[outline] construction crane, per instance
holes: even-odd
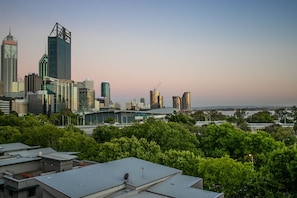
[[[156,91],[156,89],[161,85],[161,81],[157,86],[154,87],[154,91]]]

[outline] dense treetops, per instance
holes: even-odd
[[[183,170],[184,174],[191,175],[203,178],[205,189],[225,193],[225,197],[295,197],[297,182],[297,149],[293,146],[296,141],[295,132],[290,128],[285,128],[275,125],[268,127],[264,131],[250,132],[242,130],[228,123],[220,125],[211,124],[203,127],[196,127],[194,118],[180,113],[169,115],[166,122],[150,118],[142,124],[137,123],[121,129],[111,125],[98,126],[94,131],[91,137],[87,137],[85,133],[71,124],[62,129],[52,125],[62,121],[61,116],[68,116],[68,122],[75,123],[76,117],[67,111],[62,114],[53,115],[49,118],[43,115],[29,115],[22,117],[15,115],[0,115],[0,143],[20,142],[30,145],[39,145],[43,147],[51,147],[59,151],[78,151],[80,159],[91,160],[99,162],[104,162],[127,157],[135,157]],[[243,112],[237,112],[236,119],[242,118]],[[196,115],[198,119],[202,115]]]

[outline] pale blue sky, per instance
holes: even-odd
[[[172,106],[172,96],[178,95],[182,96],[183,92],[188,91],[192,92],[192,106],[225,105],[246,105],[297,104],[297,36],[297,0],[291,0],[151,0],[97,0],[89,1],[67,0],[60,1],[20,0],[1,0],[0,5],[0,40],[7,36],[10,27],[13,35],[19,40],[19,77],[23,78],[27,73],[38,72],[38,62],[45,50],[48,35],[57,21],[72,32],[72,78],[76,81],[82,81],[87,78],[94,80],[97,96],[100,92],[100,82],[107,80],[111,85],[111,96],[113,101],[123,104],[134,98],[138,99],[144,97],[149,103],[149,91],[161,82],[158,89],[164,97],[165,106]]]

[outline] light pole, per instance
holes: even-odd
[[[251,158],[252,165],[253,170],[254,168],[254,159],[252,154],[251,153],[247,155]]]

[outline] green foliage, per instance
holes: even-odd
[[[205,158],[200,160],[198,167],[198,172],[199,176],[203,178],[204,184],[204,189],[207,190],[219,192],[224,192],[224,197],[239,197],[237,198],[245,197],[249,197],[251,191],[253,187],[253,181],[255,177],[255,172],[252,168],[251,163],[245,163],[243,164],[232,159],[226,156],[221,158]]]
[[[250,128],[249,128],[247,123],[245,119],[246,112],[244,111],[246,110],[241,109],[237,109],[235,113],[234,112],[234,116],[236,119],[236,123],[238,128],[244,131],[250,131]]]
[[[21,134],[19,130],[15,127],[9,126],[0,126],[0,144],[10,143],[17,142],[18,142],[21,136]]]
[[[65,130],[64,129],[60,129],[52,125],[48,124],[46,125],[38,126],[34,126],[30,128],[22,128],[22,142],[29,145],[38,145],[42,147],[50,147],[56,150],[58,149],[59,138],[63,136],[65,132]]]
[[[8,126],[17,127],[21,126],[21,125],[24,121],[22,120],[18,117],[12,114],[8,114],[10,115],[4,115],[0,116],[0,126]]]
[[[195,120],[200,121],[205,121],[207,116],[204,112],[205,111],[199,110],[195,112],[190,116],[193,117]]]
[[[195,126],[186,114],[175,114],[170,117],[171,121],[165,122],[151,118],[147,119],[143,124],[135,124],[121,129],[117,127],[108,125],[97,127],[91,137],[87,137],[85,133],[71,124],[67,125],[64,129],[58,128],[50,123],[47,117],[42,115],[30,115],[19,117],[12,115],[0,115],[0,143],[21,142],[30,145],[38,145],[42,147],[51,147],[59,151],[72,151],[77,152],[80,159],[104,162],[131,156],[183,170],[184,174],[203,177],[206,190],[211,190],[225,193],[225,197],[296,197],[297,160],[296,151],[292,146],[286,148],[283,143],[290,145],[296,141],[293,130],[276,125],[266,128],[266,132],[246,132],[239,129],[230,124],[217,125],[213,124],[201,127]],[[76,116],[66,110],[49,118],[57,124],[62,121],[62,115],[76,120]],[[236,112],[234,118],[241,122],[246,124],[244,119],[245,111]],[[252,153],[254,166],[252,166],[251,157],[247,155]],[[217,158],[204,158],[204,156]]]
[[[191,117],[186,115],[187,114],[182,113],[178,113],[176,114],[168,114],[170,115],[166,116],[166,119],[170,122],[174,122],[181,123],[189,125],[194,125],[196,124],[196,120],[195,119]]]
[[[197,168],[199,164],[201,157],[194,154],[193,152],[187,151],[167,150],[169,151],[165,151],[165,152],[161,159],[159,159],[161,164],[175,168],[182,170],[183,170],[183,174],[195,176],[199,175],[198,174],[198,170]]]
[[[153,119],[149,119],[143,124],[136,124],[132,126],[126,127],[121,130],[123,136],[129,137],[134,136],[138,138],[144,138],[148,141],[154,141],[164,150],[168,150],[172,149],[179,150],[184,150],[195,151],[199,143],[195,136],[182,124],[173,122],[165,123],[165,122]]]
[[[280,141],[284,143],[286,145],[293,145],[296,141],[297,143],[297,137],[296,139],[295,133],[293,129],[288,127],[283,127],[279,125],[274,124],[274,125],[269,126],[265,128],[265,132],[266,130],[276,141]]]
[[[199,138],[200,143],[200,147],[204,152],[206,156],[213,157],[222,157],[226,155],[229,155],[236,158],[242,157],[242,152],[241,154],[242,149],[241,140],[243,139],[244,133],[240,131],[234,127],[230,124],[224,124],[219,126],[217,125],[208,125]]]
[[[103,122],[105,123],[114,124],[115,123],[115,119],[110,117],[109,117]]]
[[[70,124],[74,124],[76,125],[78,121],[78,115],[72,113],[70,109],[62,109],[59,113],[55,113],[50,115],[49,120],[53,125],[60,126],[65,126]]]
[[[264,165],[267,158],[267,154],[275,149],[282,148],[282,144],[276,141],[267,133],[261,131],[254,133],[249,133],[239,130],[230,124],[224,124],[219,126],[217,125],[208,125],[199,137],[200,145],[201,150],[209,157],[222,157],[227,155],[234,159],[244,162],[248,160],[247,154],[253,154],[255,163],[255,167],[258,168]]]
[[[272,117],[270,112],[268,111],[262,111],[258,112],[246,118],[247,122],[252,123],[272,123],[274,122],[274,118]]]
[[[99,151],[97,161],[102,162],[110,161],[118,159],[120,159],[128,157],[136,157],[142,159],[156,162],[161,151],[159,146],[154,142],[149,142],[145,139],[141,138],[142,139],[137,139],[137,138],[133,136],[130,138],[125,137],[112,139],[110,142],[106,142],[102,144],[100,144],[99,149]]]
[[[121,131],[119,128],[120,127],[113,126],[109,126],[103,125],[105,126],[100,126],[96,127],[93,131],[92,137],[97,141],[95,142],[102,143],[111,141],[114,138],[118,138],[122,136]]]
[[[278,194],[278,197],[292,197],[296,196],[297,192],[297,179],[296,181],[297,175],[297,149],[283,149],[279,150],[274,150],[271,154],[267,162],[267,165],[263,168],[263,172],[268,183],[264,187],[265,191],[269,191],[275,193],[273,194]]]
[[[206,117],[210,118],[207,120],[212,121],[226,120],[227,118],[228,117],[222,114],[223,113],[216,111],[218,110],[211,110],[208,112],[208,116]]]

